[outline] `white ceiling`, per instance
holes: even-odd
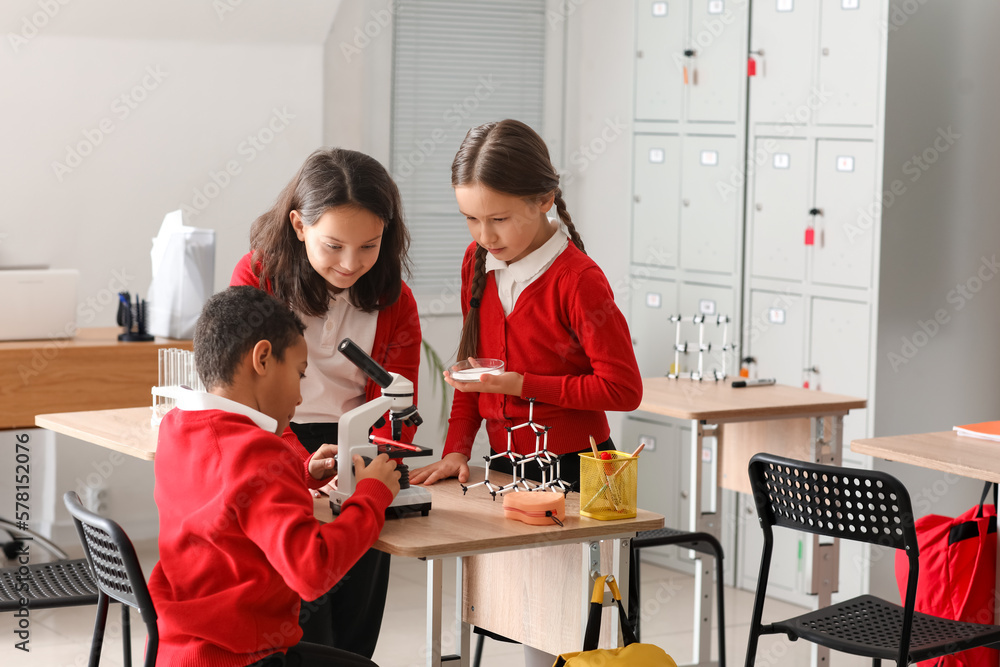
[[[38,28],[38,34],[121,39],[184,40],[215,42],[266,42],[322,44],[329,32],[342,0],[4,0],[0,12],[0,33],[23,34],[21,30]],[[44,15],[46,6],[51,17]]]

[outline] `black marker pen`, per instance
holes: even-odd
[[[738,388],[760,386],[772,385],[776,384],[776,379],[770,378],[767,379],[737,380],[732,382],[732,388]]]

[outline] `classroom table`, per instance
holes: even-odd
[[[387,521],[374,547],[390,554],[427,560],[427,665],[438,667],[450,657],[442,655],[442,588],[443,560],[457,558],[457,615],[458,661],[462,666],[469,665],[470,625],[467,620],[478,595],[492,595],[484,590],[467,591],[462,587],[469,574],[462,567],[464,557],[542,547],[575,550],[578,555],[578,586],[566,593],[571,605],[559,600],[548,616],[547,632],[560,626],[565,650],[577,650],[582,640],[595,572],[612,572],[618,579],[624,602],[627,606],[629,541],[637,532],[663,528],[663,516],[639,509],[636,518],[613,521],[600,521],[578,516],[579,494],[571,493],[566,499],[567,515],[563,526],[532,526],[503,518],[502,501],[493,501],[489,493],[477,488],[464,495],[457,480],[446,480],[430,487],[433,508],[427,517],[415,515]],[[155,457],[156,429],[149,426],[150,408],[132,409],[38,415],[35,422],[38,426],[150,461]],[[322,521],[334,520],[326,497],[315,500],[315,515]],[[470,483],[482,479],[483,469],[473,467]],[[617,610],[613,606],[609,627],[617,623]],[[491,480],[506,481],[491,473]],[[601,550],[600,541],[611,543]],[[541,644],[541,650],[552,648]],[[516,610],[520,614],[530,610]]]
[[[953,431],[891,436],[854,440],[850,445],[852,451],[863,454],[937,471],[946,472],[986,482],[1000,483],[1000,458],[998,454],[999,442],[959,435],[954,430]],[[997,574],[995,600],[1000,600],[1000,558],[996,560]]]
[[[691,507],[687,525],[678,528],[721,536],[720,508],[722,487],[749,494],[748,463],[753,454],[763,451],[792,458],[836,465],[841,463],[844,416],[851,410],[865,408],[866,400],[789,386],[775,385],[733,388],[733,377],[723,381],[658,378],[643,378],[643,398],[638,410],[691,422]],[[709,591],[714,571],[711,561],[702,554],[695,554],[699,561],[696,571],[696,598],[693,664],[710,665],[712,598]],[[812,575],[809,592],[817,595],[819,607],[828,606],[838,583],[839,543],[823,544],[814,535],[812,547]],[[712,473],[713,495],[706,508],[703,493],[703,452],[707,441],[714,441],[710,460],[715,463]],[[829,665],[829,650],[813,645],[813,665]]]

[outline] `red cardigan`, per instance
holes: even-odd
[[[400,295],[396,302],[378,312],[375,336],[372,349],[367,351],[387,371],[401,375],[414,384],[414,403],[418,405],[417,392],[421,346],[421,332],[416,303],[410,288],[403,282]],[[252,252],[246,254],[237,264],[232,275],[230,285],[247,285],[260,288],[260,281],[251,268]],[[381,395],[381,389],[369,379],[365,386],[366,400],[373,400]],[[403,427],[403,441],[411,442],[417,427]],[[376,434],[389,439],[391,430],[388,424],[381,429],[374,430]],[[270,284],[265,287],[271,293]],[[289,436],[290,431],[284,435]]]
[[[250,664],[267,655],[286,650],[300,640],[302,633],[298,623],[300,599],[313,600],[327,592],[377,540],[392,495],[385,485],[375,480],[363,480],[334,522],[323,525],[313,516],[313,499],[308,489],[323,485],[309,476],[303,449],[256,426],[248,417],[218,410],[183,411],[175,408],[165,416],[158,430],[154,495],[159,511],[159,561],[151,573],[149,587],[157,613],[160,642],[156,665],[232,667]]]
[[[458,452],[468,456],[484,417],[492,450],[505,451],[508,427],[528,421],[528,397],[535,397],[534,422],[550,427],[548,446],[557,455],[589,448],[589,435],[601,443],[611,435],[604,410],[631,411],[638,407],[642,394],[642,385],[627,324],[616,304],[608,281],[596,263],[570,243],[553,264],[521,293],[511,314],[506,317],[500,302],[493,272],[488,273],[480,308],[478,356],[505,360],[505,369],[524,375],[522,396],[455,392],[444,453]],[[469,308],[475,242],[467,248],[462,269],[462,307],[464,315]],[[527,427],[514,432],[515,451],[522,453],[534,452],[535,438]]]

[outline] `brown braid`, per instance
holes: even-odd
[[[566,227],[571,239],[574,244],[581,252],[586,253],[582,239],[579,233],[576,229],[569,214],[562,196],[561,189],[556,187],[554,201],[559,216],[561,220]]]
[[[479,308],[470,306],[464,321],[461,339],[458,354],[458,359],[463,360],[477,355],[479,327]],[[485,289],[486,279],[485,263],[487,250],[481,246],[477,246],[475,253],[470,298],[478,304],[481,300]]]

